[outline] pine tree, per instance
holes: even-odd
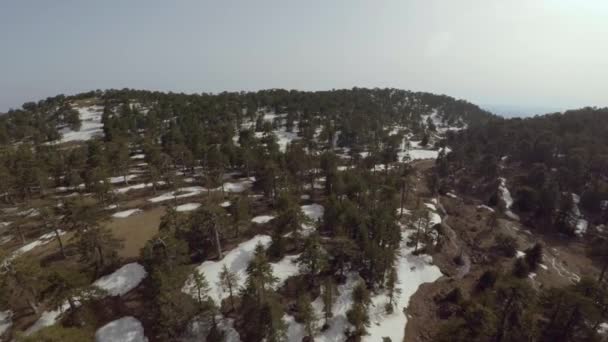
[[[234,225],[235,237],[239,237],[239,226],[247,224],[250,222],[250,207],[251,205],[247,194],[246,193],[236,199],[231,207],[231,212],[233,224]]]
[[[369,326],[369,322],[368,307],[371,302],[370,294],[366,286],[362,281],[354,288],[352,296],[353,302],[351,307],[347,313],[347,319],[354,327],[353,335],[357,340],[368,332],[365,328]]]
[[[62,232],[59,228],[59,219],[54,209],[56,206],[52,207],[44,207],[39,210],[41,219],[42,219],[45,230],[53,232],[58,243],[60,249],[61,255],[65,260],[66,256],[65,249],[61,236]]]
[[[314,340],[314,335],[317,329],[317,318],[311,303],[310,298],[306,293],[299,295],[297,302],[298,315],[299,319],[304,325],[307,336],[309,336],[311,340]]]
[[[235,292],[238,288],[239,278],[238,274],[229,270],[225,263],[219,276],[219,284],[223,291],[228,292],[231,305],[233,311],[236,311],[234,296],[235,296]]]
[[[247,278],[245,285],[246,292],[251,294],[256,298],[258,303],[263,302],[268,291],[277,283],[278,279],[274,276],[271,264],[269,262],[262,244],[258,243],[255,248],[253,258],[248,266],[246,270]]]
[[[76,241],[76,245],[81,256],[81,260],[90,265],[94,266],[94,272],[96,276],[107,266],[117,261],[118,257],[118,250],[122,248],[123,244],[122,240],[115,238],[108,228],[102,227],[97,224],[91,224],[76,232],[74,238]]]
[[[392,266],[389,270],[386,281],[386,288],[387,294],[389,298],[389,301],[386,306],[386,310],[389,315],[393,312],[395,306],[395,302],[397,301],[400,296],[401,292],[401,288],[398,288],[399,281],[397,272],[396,267]]]
[[[308,274],[311,279],[315,279],[316,275],[324,270],[328,264],[328,260],[326,252],[322,248],[319,236],[316,232],[306,238],[304,245],[304,249],[300,256],[298,257],[297,262],[302,270]]]
[[[191,218],[189,236],[188,240],[191,247],[196,250],[204,250],[204,247],[200,243],[209,242],[216,248],[219,260],[223,258],[222,247],[221,242],[222,238],[222,234],[225,228],[225,214],[217,205],[207,204],[202,206],[194,212]]]
[[[3,288],[2,295],[10,296],[12,298],[21,298],[26,302],[34,314],[38,314],[40,300],[44,291],[48,285],[47,272],[40,266],[39,262],[32,257],[26,256],[20,256],[15,259],[3,262],[2,266],[5,270],[3,278]]]
[[[326,277],[322,284],[322,297],[324,317],[325,320],[324,327],[327,327],[329,319],[333,317],[333,306],[337,298],[338,292],[336,285],[331,277]]]
[[[543,252],[542,250],[542,246],[540,243],[536,243],[531,249],[527,250],[525,256],[525,260],[528,266],[529,270],[534,271],[538,268],[538,266],[542,261]]]
[[[83,326],[85,323],[82,316],[76,313],[76,309],[80,306],[84,305],[93,300],[100,298],[105,295],[105,291],[94,286],[90,286],[90,281],[85,273],[60,267],[54,267],[50,272],[47,278],[49,285],[49,291],[51,295],[51,304],[53,308],[58,309],[62,308],[64,303],[68,302],[71,318],[76,325]]]

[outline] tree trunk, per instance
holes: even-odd
[[[37,303],[32,299],[28,298],[27,302],[29,307],[31,308],[35,315],[38,315],[39,311]]]
[[[65,249],[58,229],[54,229],[55,236],[59,245],[62,257],[65,259],[66,257]]]
[[[507,301],[502,312],[502,313],[495,341],[497,342],[501,342],[504,336],[505,326],[505,325],[510,308],[513,301],[513,295],[511,295]]]
[[[600,283],[602,282],[605,275],[605,273],[608,267],[608,259],[607,257],[604,261],[603,265],[598,281]]]
[[[228,285],[230,300],[233,312],[234,311],[236,311],[234,299],[232,284],[230,282]]]
[[[105,262],[103,252],[100,246],[97,246],[97,250],[99,257],[99,263],[98,272],[105,264]]]
[[[404,208],[404,204],[405,190],[403,185],[401,188],[401,194],[400,199],[401,197],[400,206],[400,212],[399,217],[401,218],[403,215]]]
[[[16,222],[17,230],[18,234],[22,242],[22,244],[25,244],[26,242],[25,237],[21,229],[21,226],[17,223]]]
[[[217,247],[218,257],[220,260],[223,259],[223,256],[220,241],[219,232],[216,226],[214,225],[213,229],[214,231],[216,247]]]

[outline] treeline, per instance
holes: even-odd
[[[114,107],[120,104],[137,102],[150,109],[152,115],[162,120],[176,117],[194,115],[200,119],[211,118],[218,122],[240,121],[243,117],[252,115],[260,108],[267,108],[279,113],[290,113],[290,117],[306,120],[312,116],[318,116],[322,124],[331,121],[347,134],[354,132],[364,132],[382,129],[388,124],[398,122],[405,123],[420,120],[420,115],[430,114],[434,109],[446,123],[451,125],[474,124],[487,120],[492,116],[473,104],[446,96],[427,93],[418,93],[394,89],[372,89],[354,88],[350,90],[338,90],[313,92],[291,91],[278,89],[248,92],[191,95],[133,90],[126,89],[120,90],[95,91],[71,96],[60,95],[37,102],[25,103],[21,109],[11,110],[0,118],[0,143],[8,143],[26,140],[37,143],[55,140],[60,137],[57,129],[67,125],[77,128],[78,124],[69,104],[75,101],[94,98],[102,99],[106,106]]]

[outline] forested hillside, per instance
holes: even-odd
[[[357,89],[310,92],[280,90],[192,95],[130,90],[98,91],[29,103],[0,117],[0,340],[35,341],[116,341],[130,336],[135,341],[593,341],[601,339],[607,327],[608,299],[603,277],[608,261],[603,234],[607,218],[608,121],[606,110],[588,109],[527,119],[503,120],[468,102],[445,96],[391,89]]]
[[[439,164],[441,177],[461,191],[482,196],[489,204],[497,204],[497,191],[488,191],[488,185],[497,189],[498,177],[504,177],[513,195],[512,208],[517,212],[534,228],[555,231],[570,235],[586,233],[588,224],[581,222],[577,228],[577,219],[589,217],[591,226],[596,227],[605,223],[608,215],[608,109],[585,108],[577,110],[525,119],[495,120],[485,125],[473,127],[465,131],[448,135],[448,143],[454,150]],[[571,217],[575,207],[581,207],[577,217]]]

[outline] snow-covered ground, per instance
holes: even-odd
[[[581,213],[579,208],[580,198],[577,194],[571,193],[573,205],[571,215],[572,216],[571,220],[571,224],[575,227],[575,234],[580,236],[586,233],[588,226],[588,222]]]
[[[324,208],[322,205],[316,204],[311,204],[309,205],[302,205],[301,208],[302,212],[310,219],[314,222],[318,221],[318,220],[322,219],[324,212]]]
[[[239,279],[237,289],[245,285],[246,275],[245,271],[251,260],[256,246],[259,243],[266,248],[271,244],[271,237],[267,235],[256,235],[251,239],[240,244],[235,248],[226,254],[222,260],[218,261],[205,261],[195,269],[204,274],[210,286],[209,296],[217,303],[221,303],[221,300],[228,297],[228,293],[223,291],[219,285],[219,276],[224,264],[232,272],[237,274]],[[288,278],[297,274],[299,270],[295,261],[298,255],[287,256],[278,262],[271,264],[274,274],[279,280],[276,286],[279,287]],[[192,281],[188,280],[181,291],[194,295],[195,290]]]
[[[392,341],[403,341],[404,333],[407,318],[403,311],[407,306],[411,297],[421,284],[434,281],[441,277],[441,273],[438,267],[431,264],[432,258],[426,255],[413,256],[413,247],[407,247],[408,238],[416,232],[409,230],[402,232],[401,254],[398,259],[396,264],[399,281],[398,287],[402,292],[396,300],[393,314],[387,315],[385,309],[385,305],[388,301],[388,296],[384,293],[373,295],[369,313],[371,325],[367,330],[369,335],[363,337],[363,341],[378,342],[384,337],[390,337]],[[352,306],[352,291],[358,282],[358,276],[351,274],[345,284],[338,287],[339,294],[333,309],[334,316],[329,322],[329,330],[315,334],[315,341],[329,341],[333,342],[345,340],[344,330],[350,326],[346,317],[346,313]],[[304,328],[301,324],[296,322],[292,316],[285,314],[284,319],[288,326],[288,341],[300,341],[304,335]],[[322,318],[322,302],[319,296],[312,304],[317,318]]]
[[[133,179],[138,177],[138,175],[134,174],[129,174],[125,176],[119,176],[111,177],[109,178],[109,182],[113,184],[125,182],[125,179],[127,182]]]
[[[94,137],[103,135],[103,125],[101,122],[103,107],[99,106],[91,106],[87,107],[75,108],[79,112],[79,116],[81,121],[81,126],[78,131],[74,131],[68,128],[64,128],[59,132],[63,135],[59,142],[63,143],[73,141],[84,141],[92,139]]]
[[[324,342],[334,342],[345,341],[345,337],[344,333],[345,329],[351,326],[347,319],[346,314],[352,305],[352,294],[353,290],[360,281],[360,277],[354,273],[349,275],[345,284],[337,286],[337,296],[334,304],[332,308],[333,317],[328,320],[329,328],[323,332],[318,333],[315,337],[315,341]],[[282,317],[287,325],[288,323],[287,341],[301,341],[305,335],[304,326],[296,321],[293,316],[286,314]],[[323,306],[321,297],[319,296],[312,303],[316,318],[322,322],[323,312],[322,310]]]
[[[252,187],[253,183],[254,181],[255,183],[255,177],[250,177],[237,181],[239,182],[227,182],[223,184],[224,191],[235,193],[239,193],[244,191]]]
[[[245,270],[253,256],[254,249],[259,242],[266,247],[270,244],[271,240],[270,236],[264,235],[257,235],[251,239],[240,244],[236,248],[225,254],[223,259],[219,261],[205,261],[195,269],[204,274],[210,286],[209,295],[215,302],[219,304],[223,298],[228,297],[228,293],[222,291],[218,283],[219,279],[219,275],[222,269],[223,265],[226,265],[230,271],[235,273],[239,276],[238,288],[244,285],[246,278]],[[182,290],[183,292],[193,294],[193,285],[191,281],[187,281]]]
[[[144,334],[144,328],[140,321],[133,317],[127,316],[111,322],[98,329],[95,334],[95,342],[147,342],[148,340]]]
[[[289,277],[297,275],[299,272],[299,268],[296,262],[297,258],[301,255],[292,255],[286,256],[278,262],[271,264],[273,271],[274,276],[278,279],[276,286],[276,288],[280,287]]]
[[[148,201],[155,203],[174,199],[175,198],[179,199],[182,198],[195,196],[207,191],[207,189],[199,186],[192,186],[188,187],[184,187],[180,188],[175,191],[168,192],[163,194],[159,196],[148,199]]]
[[[105,290],[110,296],[121,296],[127,293],[140,284],[141,282],[147,275],[144,267],[138,263],[130,263],[123,266],[111,274],[104,276],[95,281],[93,285]]]
[[[426,203],[425,202],[425,206],[430,210],[428,214],[429,220],[429,226],[431,227],[442,222],[442,220],[440,216],[437,212],[437,208],[434,204]]]
[[[125,193],[132,190],[137,190],[152,187],[154,183],[139,183],[141,184],[136,184],[123,187],[119,188],[116,188],[114,191],[117,193]],[[164,181],[160,181],[155,184],[159,185],[164,185],[165,183]]]
[[[43,312],[38,320],[31,326],[25,331],[25,335],[28,336],[46,327],[54,325],[58,320],[62,313],[69,309],[69,304],[66,302],[61,305],[61,307],[54,310],[46,311]]]
[[[179,212],[183,212],[192,211],[198,209],[201,205],[201,203],[187,203],[185,204],[179,205],[174,209]]]
[[[491,212],[492,212],[496,211],[492,208],[486,205],[485,205],[481,204],[483,205],[478,205],[477,208],[479,209],[483,209],[487,210]]]
[[[111,274],[101,277],[92,284],[106,291],[108,295],[115,296],[120,296],[125,294],[134,288],[138,286],[141,281],[147,276],[145,269],[139,263],[131,263],[123,266]],[[30,335],[46,327],[56,324],[62,314],[71,308],[66,300],[60,307],[53,310],[43,312],[37,321],[25,331],[25,335]],[[77,301],[75,305],[80,305]]]
[[[261,216],[257,216],[251,219],[251,222],[259,224],[263,224],[268,222],[275,218],[274,216],[268,215],[259,215]]]
[[[12,325],[12,311],[8,310],[6,311],[0,311],[0,338]]]
[[[16,250],[9,256],[9,260],[13,259],[22,254],[30,251],[37,247],[44,245],[56,239],[56,236],[54,232],[51,232],[44,234],[37,239],[33,241],[22,246]],[[66,233],[63,231],[59,231],[60,236]]]
[[[229,201],[225,201],[221,203],[220,202],[219,206],[225,208],[229,207],[231,204],[231,202]]]
[[[211,318],[200,319],[202,318],[196,318],[190,322],[184,334],[180,337],[179,341],[184,342],[196,342],[205,341],[213,325]],[[241,342],[240,336],[234,327],[234,319],[230,318],[226,318],[221,315],[216,315],[215,320],[217,323],[217,328],[224,333],[223,342]]]
[[[125,218],[130,216],[136,213],[142,212],[142,210],[140,209],[130,209],[128,210],[122,211],[112,214],[112,217],[117,218]]]
[[[313,232],[315,229],[317,222],[322,219],[324,212],[324,206],[314,203],[309,205],[302,205],[301,208],[302,212],[311,220],[310,224],[307,223],[302,225],[302,231],[303,235],[307,235]]]
[[[505,214],[510,218],[514,220],[519,220],[519,219],[518,215],[517,215],[510,210],[512,205],[513,205],[513,199],[510,192],[507,187],[506,183],[506,179],[502,177],[499,178],[500,183],[498,188],[500,197],[504,203],[505,205]]]
[[[390,337],[392,341],[403,341],[405,328],[407,322],[407,318],[403,311],[407,306],[411,297],[417,290],[420,285],[424,283],[436,281],[442,275],[438,267],[431,264],[432,258],[427,255],[420,255],[418,256],[411,254],[415,248],[406,246],[407,241],[414,231],[405,231],[402,233],[401,254],[397,261],[397,270],[399,281],[398,287],[401,291],[399,298],[397,298],[393,314],[387,315],[385,309],[385,305],[388,301],[386,294],[380,294],[372,297],[372,305],[370,309],[370,320],[371,324],[368,330],[369,335],[363,337],[363,341],[381,341],[383,337]]]

